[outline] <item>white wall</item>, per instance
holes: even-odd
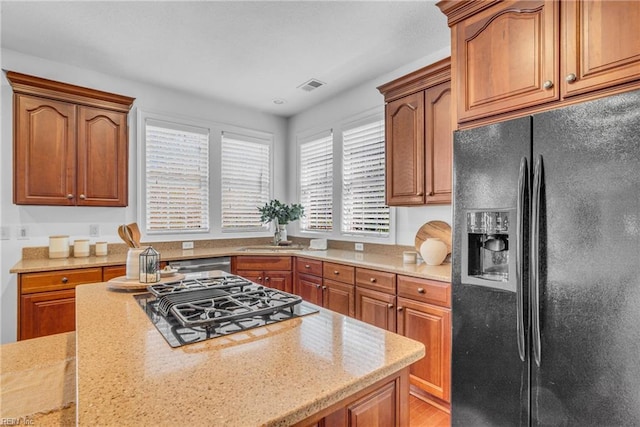
[[[71,239],[89,236],[89,224],[99,224],[101,233],[100,239],[91,238],[92,243],[99,239],[118,243],[117,225],[138,220],[137,191],[137,143],[136,108],[152,111],[269,132],[274,134],[274,197],[286,198],[286,119],[246,108],[150,85],[144,83],[131,81],[30,56],[11,50],[3,49],[0,56],[2,69],[93,88],[137,98],[129,119],[129,205],[125,208],[27,206],[20,206],[12,204],[12,90],[3,73],[1,78],[0,169],[0,226],[9,227],[11,237],[7,240],[0,240],[0,283],[1,287],[0,308],[0,343],[11,342],[16,340],[17,302],[17,289],[16,274],[9,274],[9,269],[20,260],[22,247],[29,246],[48,246],[48,235],[59,234],[69,234]],[[27,226],[28,239],[20,240],[16,238],[18,226]],[[201,238],[230,237],[219,235],[201,236]]]
[[[329,100],[290,118],[288,132],[289,147],[288,152],[288,192],[290,200],[295,200],[297,191],[296,162],[296,138],[299,134],[333,127],[337,123],[348,121],[366,111],[383,111],[384,98],[376,88],[381,85],[446,57],[450,55],[450,47],[442,50],[365,83]],[[425,222],[433,220],[442,220],[451,224],[452,218],[452,212],[451,205],[439,206],[403,207],[396,208],[395,230],[396,244],[413,246],[416,233]],[[298,230],[290,230],[291,235],[299,234]]]

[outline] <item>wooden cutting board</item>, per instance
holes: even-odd
[[[418,231],[415,238],[415,247],[418,252],[420,252],[420,248],[423,242],[428,238],[439,238],[448,246],[448,253],[451,253],[452,246],[451,239],[451,228],[449,224],[443,221],[429,221],[422,226]]]
[[[151,283],[143,283],[136,279],[128,279],[124,276],[117,277],[112,279],[107,282],[107,287],[112,289],[129,290],[145,290],[148,286],[160,283],[165,283],[179,281],[185,278],[185,274],[173,274],[175,275],[163,277],[159,282]]]

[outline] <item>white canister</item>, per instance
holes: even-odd
[[[142,248],[130,248],[127,253],[126,266],[126,279],[132,279],[139,280],[139,257],[140,253],[146,249]]]
[[[74,257],[78,258],[81,257],[88,257],[90,252],[90,247],[89,240],[81,239],[79,240],[75,240],[73,245],[74,251]]]
[[[108,253],[108,246],[107,242],[96,242],[95,247],[95,255],[98,256],[106,256]]]
[[[58,235],[54,236],[49,236],[49,258],[67,258],[69,255],[69,236],[65,235]]]
[[[420,253],[427,265],[440,265],[444,260],[448,254],[448,249],[446,244],[441,239],[435,238],[427,238],[422,244],[420,248]]]

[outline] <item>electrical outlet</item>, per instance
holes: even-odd
[[[17,231],[17,239],[26,240],[24,239],[29,239],[29,237],[28,228],[25,226],[18,226]]]
[[[355,243],[355,250],[358,251],[362,251],[364,250],[364,246],[363,243]]]
[[[11,236],[10,227],[6,226],[2,226],[1,228],[0,226],[0,240],[9,240]]]
[[[188,249],[193,249],[194,247],[194,242],[192,241],[188,241],[186,242],[182,242],[182,248],[183,250]]]
[[[100,235],[100,228],[98,224],[90,224],[89,229],[89,233],[90,237],[99,237]]]

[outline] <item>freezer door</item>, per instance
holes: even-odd
[[[451,425],[464,426],[509,426],[528,425],[529,389],[528,353],[525,347],[519,350],[518,335],[526,332],[527,316],[520,321],[524,323],[519,332],[517,307],[518,295],[514,289],[500,288],[488,282],[463,280],[462,273],[468,266],[463,264],[463,245],[470,243],[465,234],[468,229],[468,213],[478,211],[515,212],[519,195],[518,182],[521,160],[530,161],[531,139],[531,118],[527,117],[494,125],[454,133],[454,225],[452,267],[452,310],[453,316]],[[510,227],[515,228],[517,221],[510,219]],[[527,338],[523,335],[520,343],[524,346]],[[521,208],[528,213],[528,204]],[[528,199],[528,189],[522,196]],[[527,277],[526,268],[522,275]],[[522,264],[527,265],[528,258]],[[514,244],[510,237],[509,244]]]
[[[539,320],[539,342],[540,364],[532,363],[532,425],[640,426],[640,92],[632,92],[573,106],[534,116],[534,158],[542,161],[538,272]]]

